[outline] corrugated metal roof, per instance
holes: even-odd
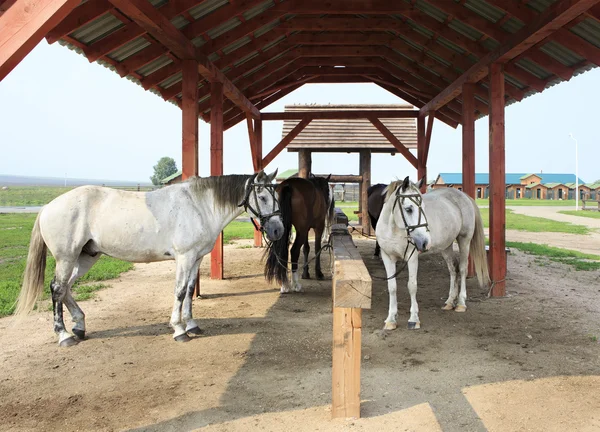
[[[505,16],[505,12],[497,8],[492,6],[488,3],[484,1],[480,0],[468,0],[463,4],[466,8],[491,21],[495,23]]]
[[[541,51],[547,54],[563,64],[571,67],[580,64],[585,59],[554,41],[550,41],[544,45],[540,49]]]
[[[147,76],[155,72],[159,69],[172,63],[174,61],[169,57],[164,55],[148,64],[137,71],[141,76]]]
[[[582,21],[576,25],[570,28],[570,32],[571,31],[580,37],[584,39],[597,47],[600,47],[600,24],[595,20],[587,18]]]
[[[208,15],[217,10],[223,6],[229,4],[229,0],[205,0],[198,5],[189,10],[190,15],[196,20],[203,17]]]
[[[108,55],[108,57],[116,61],[120,62],[133,55],[139,52],[148,46],[151,45],[145,37],[141,36],[126,44]]]
[[[250,9],[242,14],[244,16],[245,20],[249,20],[257,16],[263,12],[264,12],[274,6],[275,4],[273,0],[268,0]]]
[[[107,13],[89,23],[70,34],[71,37],[80,42],[86,45],[89,45],[101,39],[119,28],[124,26],[124,24],[112,14]]]
[[[207,35],[212,39],[214,39],[231,30],[238,26],[242,23],[240,19],[235,17],[222,24],[207,31]]]

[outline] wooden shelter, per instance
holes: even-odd
[[[51,43],[58,42],[124,76],[182,108],[182,179],[198,174],[198,116],[211,123],[211,175],[223,174],[223,131],[245,119],[248,125],[254,171],[262,169],[291,142],[297,132],[323,113],[261,113],[262,109],[307,83],[374,83],[419,108],[417,122],[418,176],[425,175],[434,117],[453,127],[463,124],[463,191],[474,196],[475,119],[489,114],[490,208],[490,264],[493,296],[505,295],[506,260],[505,249],[505,107],[600,64],[600,0],[416,0],[404,1],[372,0],[150,0],[0,0],[0,81],[44,38]],[[262,156],[262,121],[291,118],[302,120],[268,155]],[[212,277],[222,278],[222,237],[212,253]],[[379,118],[389,118],[379,112],[364,112],[359,115],[377,124]]]
[[[367,191],[371,183],[371,153],[390,153],[394,155],[400,151],[416,169],[418,165],[417,158],[408,150],[417,148],[416,117],[418,113],[411,104],[391,105],[289,105],[284,108],[284,112],[298,114],[318,112],[324,116],[328,113],[336,113],[337,118],[317,118],[308,123],[293,139],[287,146],[288,152],[297,152],[299,164],[298,176],[306,178],[312,171],[312,154],[322,152],[359,153],[359,175],[331,175],[330,182],[358,183],[360,187],[359,213],[359,225],[365,235],[371,235],[371,229],[367,209],[368,196]],[[296,128],[301,120],[290,118],[283,122],[283,139]],[[378,117],[384,113],[393,111],[402,112],[410,117],[403,116],[392,118]],[[359,112],[370,113],[370,117],[354,117]],[[343,112],[348,113],[349,119],[343,116]]]

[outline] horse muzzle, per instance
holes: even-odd
[[[275,241],[279,240],[283,237],[284,231],[284,227],[280,217],[276,216],[270,218],[264,225],[263,230],[267,238],[271,241]]]

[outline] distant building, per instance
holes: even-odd
[[[523,198],[538,199],[575,199],[575,184],[576,178],[574,174],[538,173],[540,174],[506,173],[506,199],[519,199]],[[462,191],[462,173],[440,173],[430,185],[434,189],[452,187]],[[476,198],[487,198],[489,193],[489,173],[475,173],[475,180]],[[594,185],[587,185],[579,178],[579,191],[581,199],[594,199],[600,195],[600,184]]]
[[[161,184],[166,185],[174,184],[176,183],[180,183],[182,180],[182,171],[180,170],[170,176],[167,177],[161,180]]]

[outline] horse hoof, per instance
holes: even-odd
[[[200,335],[204,332],[198,327],[193,327],[193,328],[186,330],[186,332],[189,336],[189,334],[198,336],[199,335]]]
[[[317,279],[320,280],[324,280],[324,276],[321,272],[320,274],[317,274]]]
[[[186,334],[188,333],[183,333],[183,334],[176,336],[174,336],[174,340],[177,342],[187,342],[191,340],[191,338]]]
[[[385,322],[384,329],[385,330],[393,330],[397,328],[397,324],[394,322]]]
[[[467,307],[463,305],[457,305],[455,309],[454,308],[455,312],[466,312]]]
[[[442,307],[442,310],[447,311],[453,310],[454,308],[455,307],[451,304],[448,303],[446,304]]]
[[[291,292],[290,287],[285,286],[287,287],[282,286],[280,289],[280,293],[282,294],[286,294]]]
[[[73,328],[72,331],[75,336],[80,340],[85,340],[85,330],[82,330]]]
[[[302,279],[311,279],[310,274],[308,273],[303,273],[302,275]]]
[[[59,342],[59,346],[62,347],[70,347],[78,344],[80,342],[72,336],[71,336]]]
[[[408,329],[411,330],[420,329],[420,322],[408,322]]]

